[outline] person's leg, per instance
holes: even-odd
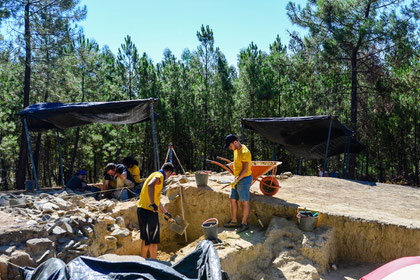
[[[237,213],[238,207],[237,200],[235,199],[230,199],[231,218],[232,223],[233,222],[237,222]]]
[[[250,205],[249,201],[242,201],[242,207],[243,211],[242,224],[247,224],[247,220],[250,212]]]
[[[149,216],[148,210],[141,208],[137,208],[137,213],[139,226],[141,243],[141,249],[140,253],[141,257],[146,258],[147,258],[147,251],[148,253],[150,242],[147,228]],[[147,242],[149,245],[146,245],[146,240]]]
[[[238,183],[236,187],[238,188],[239,201],[241,202],[242,206],[243,213],[241,226],[239,227],[237,231],[238,233],[247,230],[249,227],[247,221],[250,211],[250,202],[249,204],[250,196],[250,189],[252,182],[252,175],[251,175],[244,178]]]
[[[231,218],[232,219],[223,225],[223,226],[228,228],[233,227],[238,227],[239,225],[237,221],[237,214],[238,206],[237,202],[239,198],[238,194],[236,190],[236,189],[231,188],[230,201]]]
[[[158,244],[151,243],[149,246],[150,258],[155,259],[157,259],[157,254]]]
[[[147,253],[149,249],[150,245],[145,245],[145,240],[141,240],[141,257],[145,258],[146,260],[147,256]]]

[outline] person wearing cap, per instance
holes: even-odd
[[[244,145],[239,142],[237,136],[233,134],[226,135],[224,148],[228,148],[234,152],[234,161],[233,170],[235,179],[231,186],[230,202],[231,216],[231,220],[223,225],[226,227],[235,227],[238,233],[247,230],[249,227],[247,221],[250,211],[250,205],[249,201],[250,197],[250,189],[252,182],[252,177],[251,164],[252,158],[249,149]],[[243,212],[241,225],[239,224],[237,219],[238,201],[241,201]]]
[[[171,176],[174,172],[174,166],[170,163],[165,163],[161,169],[151,174],[146,180],[141,191],[138,204],[137,212],[140,232],[141,246],[141,257],[146,258],[149,251],[151,259],[157,259],[157,249],[160,242],[160,230],[158,213],[159,209],[165,215],[165,219],[172,219],[172,217],[160,202],[161,193],[163,188],[163,182]]]
[[[80,170],[72,177],[70,179],[66,184],[66,190],[70,190],[74,192],[84,192],[87,187],[86,179],[87,175],[86,171],[82,170]]]

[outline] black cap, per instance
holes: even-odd
[[[225,143],[224,148],[230,147],[228,146],[233,142],[238,140],[237,136],[234,134],[230,134],[226,136],[225,139]]]

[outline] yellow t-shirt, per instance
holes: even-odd
[[[130,168],[127,167],[128,170],[132,176],[135,182],[136,183],[140,183],[140,170],[138,166],[136,165],[134,165]]]
[[[138,207],[153,211],[153,209],[148,205],[152,204],[150,202],[148,191],[148,185],[150,181],[154,178],[158,178],[160,183],[156,183],[155,186],[154,198],[154,202],[158,207],[160,203],[161,190],[162,192],[163,186],[164,176],[161,172],[157,171],[153,173],[146,179],[146,180],[143,186],[138,204]]]
[[[249,162],[249,166],[248,171],[245,176],[248,176],[252,174],[251,167],[251,160],[252,160],[250,152],[246,146],[242,144],[242,147],[238,150],[234,150],[234,175],[235,177],[239,176],[243,168],[243,162]]]

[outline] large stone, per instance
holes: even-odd
[[[26,207],[26,199],[23,197],[19,197],[21,198],[11,198],[9,201],[10,208],[11,207]]]
[[[130,235],[130,231],[128,229],[124,228],[125,229],[118,228],[114,230],[111,234],[111,236],[113,236],[117,238],[118,239],[124,238]]]
[[[54,235],[59,236],[65,235],[68,232],[62,228],[58,226],[54,226],[52,229],[51,233]]]
[[[41,208],[44,214],[48,213],[52,213],[57,210],[59,210],[59,208],[56,204],[49,202],[46,203],[41,206]]]
[[[55,246],[54,243],[54,242],[47,238],[35,238],[26,241],[26,245],[32,253],[36,255],[43,254],[44,252],[49,250],[53,250]]]
[[[54,204],[56,204],[59,208],[61,210],[67,210],[73,205],[69,202],[68,202],[61,198],[57,197],[56,196],[53,200]]]
[[[106,222],[107,225],[110,225],[115,224],[116,220],[110,216],[108,215],[105,216],[104,217],[103,215],[102,220]]]
[[[114,202],[110,200],[102,200],[99,204],[98,206],[99,210],[100,210],[104,212],[108,211],[112,211],[112,210],[115,206],[115,202]]]
[[[33,261],[29,254],[25,252],[20,250],[17,250],[13,252],[10,257],[10,262],[19,266],[33,266]]]
[[[39,197],[42,199],[50,199],[51,197],[51,195],[47,193],[40,193]]]
[[[118,226],[123,228],[126,227],[125,224],[124,218],[120,216],[119,216],[115,218],[116,222],[116,223]]]
[[[9,259],[5,256],[1,255],[3,256],[0,256],[0,279],[7,279],[8,265],[8,263]]]
[[[61,226],[61,228],[65,230],[68,234],[73,234],[73,230],[72,226],[68,223],[67,222],[63,222]]]
[[[4,197],[0,197],[0,206],[8,206],[10,205],[9,200]]]

